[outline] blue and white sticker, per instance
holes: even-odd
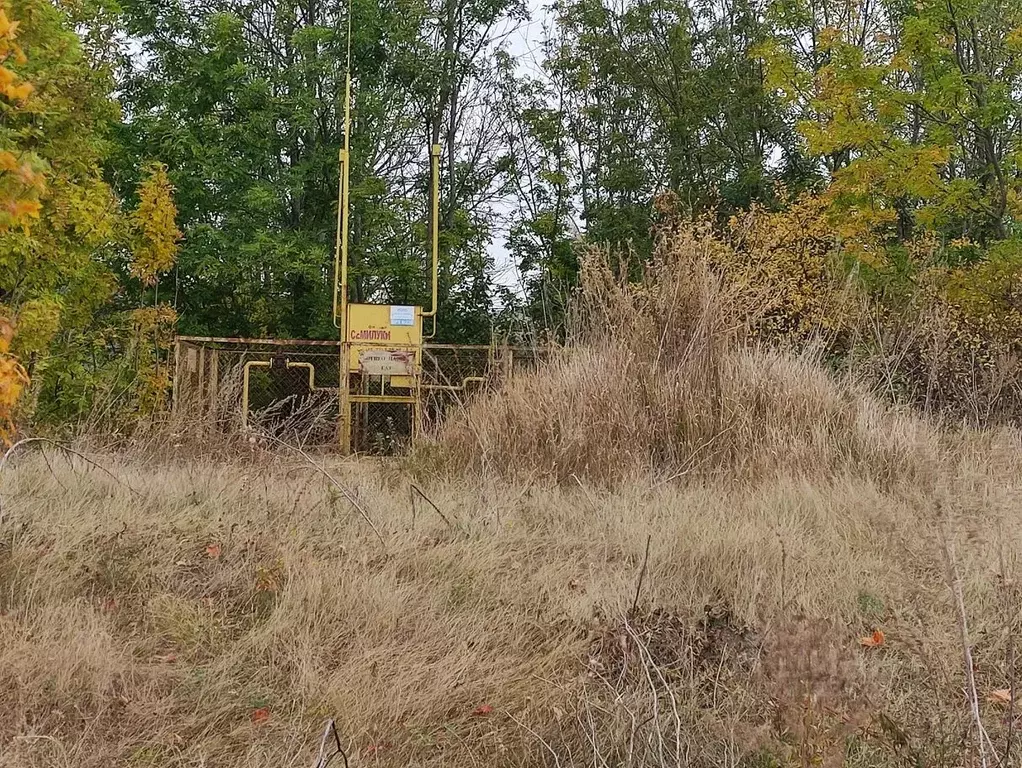
[[[415,306],[390,305],[390,324],[393,326],[413,326],[415,317]]]

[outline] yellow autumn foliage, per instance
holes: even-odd
[[[135,238],[133,258],[130,267],[131,273],[146,285],[155,285],[159,274],[167,271],[173,267],[178,249],[178,244],[182,234],[176,225],[177,210],[173,197],[174,190],[168,177],[166,165],[155,163],[150,166],[148,176],[138,187],[139,204],[132,216]]]
[[[41,163],[33,154],[16,146],[0,147],[0,234],[19,227],[27,234],[32,220],[39,218],[41,207],[39,196],[45,187]],[[0,305],[0,440],[7,444],[11,443],[15,434],[15,410],[22,392],[29,381],[28,374],[18,357],[10,351],[15,334],[15,324],[8,311]],[[8,101],[11,107],[18,110],[32,95],[32,87],[7,65],[12,59],[16,62],[24,62],[26,57],[16,41],[19,22],[9,19],[6,4],[0,4],[0,97]]]
[[[694,225],[696,237],[704,244],[703,252],[710,266],[737,294],[748,309],[750,330],[760,338],[797,343],[821,336],[835,340],[854,324],[857,304],[852,291],[848,289],[847,270],[841,261],[840,241],[828,217],[829,201],[823,197],[806,194],[793,200],[781,210],[775,211],[759,206],[732,217],[723,228],[713,226],[708,220]],[[662,230],[668,232],[691,229],[672,195],[663,195],[657,202],[657,209],[665,219]]]
[[[39,196],[44,189],[43,165],[35,155],[17,146],[0,146],[0,233],[16,228],[23,228],[27,233],[29,222],[39,217],[41,208]],[[22,107],[31,95],[33,90],[31,84],[24,81],[8,64],[12,61],[25,61],[24,53],[16,42],[18,23],[9,19],[6,5],[0,3],[0,97],[8,102],[15,109]]]
[[[765,297],[763,314],[755,326],[762,335],[775,338],[781,336],[800,341],[816,336],[838,334],[852,323],[855,304],[844,289],[846,283],[838,262],[838,240],[827,215],[829,201],[819,196],[803,195],[778,212],[755,206],[747,213],[730,219],[728,237],[732,247],[726,252],[728,257],[720,266],[725,277]]]
[[[9,352],[14,336],[14,325],[8,318],[0,316],[0,439],[9,446],[16,432],[14,420],[15,408],[24,388],[29,382],[28,374],[16,356]]]
[[[1022,243],[1007,241],[981,250],[973,261],[955,260],[955,250],[979,249],[964,238],[948,243],[926,229],[899,245],[898,256],[880,238],[871,238],[868,228],[856,229],[854,241],[844,240],[842,228],[833,224],[833,200],[826,192],[797,198],[778,211],[756,206],[721,226],[707,221],[692,223],[666,197],[656,202],[666,239],[683,236],[699,246],[695,249],[725,284],[743,318],[746,331],[761,341],[799,348],[811,341],[832,359],[852,361],[863,380],[874,380],[892,396],[951,419],[1013,418],[1022,411],[1022,325],[1022,286],[1018,279]],[[903,272],[891,266],[896,257],[904,263]],[[875,253],[874,268],[862,256]]]
[[[60,301],[53,297],[29,299],[19,307],[17,315],[17,334],[12,346],[19,356],[25,359],[45,351],[60,327],[62,307]]]
[[[167,349],[173,340],[174,328],[177,318],[175,310],[168,304],[162,303],[155,306],[138,308],[130,313],[133,330],[137,336],[152,339],[158,349]]]
[[[161,362],[173,342],[177,318],[175,310],[167,304],[161,304],[155,306],[139,308],[130,313],[134,339],[133,343],[136,359],[133,403],[138,416],[150,415],[160,411],[166,406],[168,393],[172,383],[170,366]]]
[[[985,416],[995,411],[1013,411],[1015,406],[1007,402],[1016,386],[1011,383],[1022,378],[1022,289],[1018,281],[1018,245],[1009,241],[995,246],[982,261],[967,266],[947,267],[935,266],[923,271],[918,280],[921,326],[932,341],[920,353],[921,362],[928,370],[938,372],[934,386],[937,390],[968,393],[977,416]]]

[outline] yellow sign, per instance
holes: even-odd
[[[373,375],[413,375],[418,365],[422,339],[422,324],[421,307],[361,304],[347,304],[347,321],[344,327],[349,350],[348,357],[349,371],[354,372],[364,372]],[[411,353],[411,363],[399,363],[392,356],[397,353]],[[367,357],[368,365],[363,365],[363,357],[367,352],[386,353]],[[401,370],[385,371],[382,368],[394,368],[404,366]],[[389,355],[392,359],[384,365],[384,358]]]

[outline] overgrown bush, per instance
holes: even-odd
[[[823,289],[799,311],[794,302],[778,302],[768,267],[752,264],[743,281],[722,276],[720,265],[737,265],[738,250],[703,227],[677,226],[661,233],[658,251],[637,282],[630,282],[610,267],[605,253],[592,251],[583,260],[576,335],[547,365],[476,401],[449,422],[441,436],[441,454],[455,466],[486,467],[517,476],[548,475],[561,482],[579,478],[610,485],[639,472],[666,478],[692,473],[722,472],[731,477],[759,477],[780,469],[808,474],[852,471],[880,481],[913,475],[921,458],[935,450],[930,435],[915,420],[892,411],[857,388],[836,383],[819,364],[819,347],[805,344],[797,356],[769,348],[763,341],[787,329],[808,339],[808,329],[821,322],[830,301]],[[764,234],[749,237],[764,254],[770,251]],[[815,285],[827,284],[821,272],[807,281]]]

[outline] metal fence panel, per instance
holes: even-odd
[[[338,439],[340,368],[340,342],[323,341],[222,338],[180,336],[175,343],[174,411],[225,433],[251,430],[307,446],[336,446]],[[450,408],[459,406],[481,389],[495,386],[516,373],[532,368],[547,354],[545,349],[468,345],[428,344],[423,346],[421,376],[415,383],[395,376],[394,380],[407,386],[393,386],[391,377],[358,373],[349,376],[349,390],[353,397],[351,447],[358,452],[386,454],[405,450],[419,431],[437,428]]]

